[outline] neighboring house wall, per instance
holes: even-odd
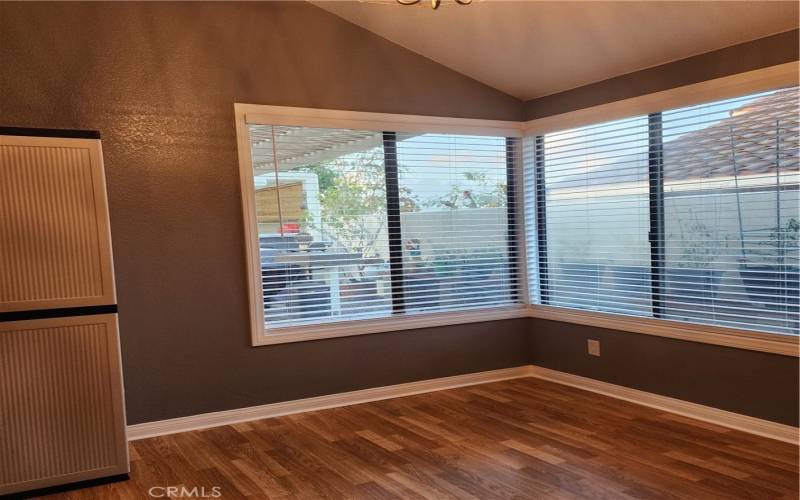
[[[714,194],[668,193],[665,197],[664,209],[667,222],[665,245],[668,259],[672,262],[691,262],[690,258],[684,256],[686,245],[693,245],[693,249],[703,246],[704,240],[695,233],[700,230],[713,232],[713,241],[706,244],[716,263],[721,257],[730,265],[740,262],[740,257],[756,257],[768,251],[768,247],[754,249],[752,242],[742,256],[740,248],[740,224],[746,240],[749,233],[750,240],[766,238],[763,233],[773,231],[777,224],[775,219],[766,220],[762,212],[747,210],[747,206],[765,206],[776,205],[775,189],[764,188],[764,190],[741,193],[741,222],[736,216],[737,195],[730,191]],[[649,265],[650,245],[647,238],[649,227],[646,186],[639,195],[599,197],[592,206],[592,212],[598,215],[589,219],[584,205],[573,208],[561,204],[557,223],[548,227],[548,249],[553,263],[570,262],[631,265],[630,255],[640,255],[644,265]],[[780,193],[781,213],[781,225],[785,226],[800,202],[797,191],[786,190]],[[625,247],[629,251],[629,255],[601,255],[596,249]],[[644,211],[632,211],[629,206],[644,206]],[[715,253],[725,253],[722,257]]]
[[[304,188],[302,181],[281,182],[279,189],[273,185],[255,190],[254,195],[254,201],[256,212],[256,218],[260,234],[267,233],[280,233],[280,224],[295,223],[302,222],[306,215],[306,208]]]
[[[318,176],[311,172],[288,171],[280,173],[281,195],[281,204],[283,204],[283,194],[286,187],[291,186],[293,192],[291,198],[297,209],[303,209],[302,213],[295,212],[294,217],[297,221],[303,221],[300,228],[305,231],[311,231],[322,226],[321,208]],[[257,216],[258,218],[262,203],[266,205],[266,210],[270,215],[258,221],[259,234],[273,234],[278,230],[277,194],[274,187],[274,174],[262,174],[255,177],[256,207]],[[259,199],[259,193],[263,193],[261,201]],[[295,192],[298,187],[300,192]]]
[[[442,252],[441,247],[442,233],[447,233],[447,238],[458,242],[459,246],[458,250],[462,250],[467,253],[487,248],[487,242],[501,242],[508,236],[506,226],[508,216],[506,208],[484,208],[414,212],[401,212],[401,222],[403,241],[417,240],[420,245],[421,255],[426,258],[430,258]]]

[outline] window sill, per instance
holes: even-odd
[[[533,305],[528,308],[530,317],[649,335],[764,352],[796,357],[800,356],[800,344],[798,337],[794,336],[744,330],[707,325],[698,325],[674,321],[590,311],[582,311],[543,305]]]
[[[273,329],[264,328],[264,333],[257,336],[253,339],[253,346],[269,345],[340,337],[444,326],[529,317],[529,307],[520,305],[516,306],[500,307],[463,311],[411,314],[400,316],[337,322],[333,323],[285,327]]]

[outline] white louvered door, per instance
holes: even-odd
[[[0,494],[4,494],[129,472],[116,315],[91,315],[0,323],[0,452]]]
[[[96,139],[2,135],[6,130],[0,130],[0,495],[127,473],[129,469],[125,428],[125,419],[108,212],[100,140]]]
[[[0,136],[0,267],[4,271],[0,283],[0,312],[110,304],[115,302],[109,226],[100,140],[44,137]]]

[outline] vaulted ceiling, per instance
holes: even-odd
[[[657,1],[615,2],[475,1],[469,6],[456,5],[450,0],[443,0],[444,5],[434,12],[424,0],[417,6],[402,6],[391,0],[371,1],[314,1],[316,5],[389,40],[459,72],[520,99],[526,100],[555,93],[624,74],[796,28],[798,24],[798,3],[778,1],[691,1],[687,2]]]

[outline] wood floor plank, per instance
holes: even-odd
[[[147,499],[150,487],[220,488],[222,499],[403,499],[468,500],[532,498],[553,499],[646,499],[685,500],[798,498],[798,447],[557,384],[535,379],[518,379],[257,421],[131,442],[131,473],[128,481],[52,495],[48,499]]]

